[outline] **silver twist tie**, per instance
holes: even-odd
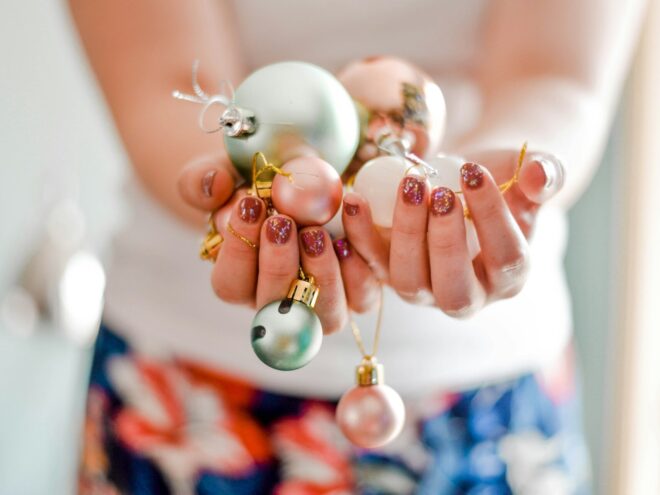
[[[240,137],[253,134],[256,130],[257,125],[254,113],[246,109],[236,106],[234,102],[234,93],[232,85],[226,79],[220,82],[220,92],[209,96],[201,87],[198,81],[199,60],[194,60],[192,68],[192,87],[195,94],[188,94],[177,90],[173,91],[172,96],[177,99],[203,105],[199,118],[199,126],[205,133],[213,133],[221,131],[228,137]],[[205,121],[206,114],[214,104],[225,108],[218,120],[218,126],[210,128],[206,126]]]
[[[426,177],[435,177],[438,173],[434,168],[425,161],[410,151],[412,144],[410,141],[397,135],[390,127],[386,126],[379,131],[375,139],[378,149],[390,156],[399,157],[409,161],[416,166],[421,168]]]

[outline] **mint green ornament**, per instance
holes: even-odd
[[[341,175],[351,161],[360,140],[360,127],[358,115],[352,98],[337,79],[324,69],[308,63],[291,61],[272,64],[259,69],[246,78],[235,90],[232,104],[245,115],[236,115],[237,122],[243,119],[245,132],[224,133],[226,149],[233,163],[246,180],[251,180],[252,160],[256,152],[263,152],[271,163],[278,166],[291,159],[311,151],[333,166]]]
[[[272,368],[283,371],[295,370],[304,366],[310,362],[320,350],[323,334],[321,323],[313,308],[318,295],[318,289],[314,284],[313,277],[304,277],[293,281],[287,298],[269,303],[258,311],[252,323],[251,336],[251,342],[254,351],[261,361]]]

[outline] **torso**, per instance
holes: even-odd
[[[116,243],[115,262],[109,274],[106,321],[145,353],[176,354],[198,359],[269,389],[300,395],[336,397],[351,384],[359,355],[348,330],[325,338],[321,352],[307,368],[284,374],[265,367],[252,353],[248,334],[254,310],[228,305],[216,299],[209,285],[209,266],[195,258],[200,233],[190,231],[171,218],[144,193],[134,179],[128,190],[134,213]],[[311,2],[302,0],[274,2],[243,0],[233,3],[245,59],[252,69],[279,60],[305,60],[335,71],[347,62],[364,56],[380,54],[398,55],[416,63],[439,82],[447,98],[449,135],[463,132],[478,116],[479,98],[470,77],[479,53],[482,22],[488,3],[484,0],[422,0],[384,3],[375,0]],[[571,335],[570,306],[562,268],[566,229],[563,213],[548,207],[539,214],[537,230],[531,247],[533,264],[529,281],[519,296],[492,305],[468,321],[453,320],[436,309],[410,306],[388,290],[385,296],[385,321],[379,359],[387,365],[387,381],[405,395],[417,395],[434,388],[454,389],[482,384],[543,366],[559,354]],[[366,330],[374,327],[373,315],[359,319]]]

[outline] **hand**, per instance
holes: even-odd
[[[196,160],[184,168],[179,178],[179,190],[185,201],[200,210],[208,212],[215,210],[214,221],[224,240],[212,270],[211,284],[218,297],[226,302],[261,307],[270,302],[285,297],[292,281],[297,277],[300,264],[305,272],[314,276],[320,291],[315,309],[321,321],[325,334],[340,330],[345,324],[348,316],[348,307],[358,311],[363,311],[373,306],[377,299],[377,280],[361,257],[353,252],[345,240],[336,241],[334,250],[329,234],[321,227],[308,227],[298,231],[294,221],[285,215],[276,215],[266,219],[266,205],[258,198],[248,195],[246,187],[234,191],[236,173],[225,155],[210,159]],[[235,233],[230,231],[229,224]]]
[[[502,196],[497,185],[511,178],[517,163],[518,151],[496,151],[470,156],[476,162],[486,164],[487,168],[473,163],[466,164],[461,168],[463,196],[444,188],[429,189],[427,183],[414,176],[405,177],[400,185],[392,230],[383,232],[372,224],[368,202],[354,192],[345,195],[343,221],[348,238],[355,249],[382,279],[386,279],[402,298],[411,302],[434,304],[450,316],[465,317],[473,314],[490,301],[515,296],[524,285],[529,267],[528,239],[532,231],[536,214],[541,204],[557,192],[563,186],[563,168],[557,159],[549,155],[531,153],[527,155],[517,183]],[[474,259],[469,255],[463,214],[464,206],[468,207],[482,249]]]

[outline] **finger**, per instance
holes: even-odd
[[[380,281],[386,282],[389,277],[389,252],[373,223],[369,205],[363,197],[354,192],[349,192],[344,196],[342,219],[345,233],[355,251],[362,257]]]
[[[401,182],[395,207],[393,224],[391,234],[389,268],[390,266],[390,283],[403,299],[417,301],[421,294],[430,290],[429,260],[427,253],[427,242],[426,238],[428,215],[428,186],[425,179],[415,176],[407,176]]]
[[[487,279],[487,288],[489,295],[496,297],[510,297],[518,292],[524,283],[529,266],[527,243],[504,199],[497,185],[488,171],[479,165],[472,163],[465,163],[461,169],[462,186],[466,201],[476,229],[482,253],[476,258],[481,258]]]
[[[241,191],[241,197],[232,211],[229,221],[225,227],[224,241],[219,253],[212,272],[212,286],[218,297],[227,302],[239,304],[254,304],[257,274],[258,243],[262,224],[266,214],[264,205],[262,201]]]
[[[344,238],[333,241],[333,246],[338,259],[340,263],[340,269],[349,308],[359,313],[367,312],[374,307],[378,300],[379,294],[379,284],[374,274],[365,261],[352,248],[348,240]]]
[[[273,301],[286,297],[292,281],[297,278],[299,263],[299,251],[295,221],[283,215],[276,215],[267,219],[262,226],[260,238],[258,279],[256,298],[257,307],[261,307]]]
[[[518,186],[527,199],[537,204],[543,203],[548,200],[560,191],[563,186],[565,174],[564,168],[560,160],[553,155],[545,153],[530,153],[527,157],[520,172]]]
[[[326,334],[338,331],[345,325],[347,318],[347,304],[338,261],[331,244],[331,240],[327,232],[322,227],[309,227],[301,231],[299,236],[301,259],[303,270],[314,277],[319,288],[319,294],[315,309],[321,321],[323,329]]]
[[[437,187],[430,194],[430,213],[428,221],[428,240],[432,290],[436,305],[447,314],[454,317],[466,317],[472,315],[485,304],[486,298],[485,290],[475,274],[467,243],[465,223],[463,215],[463,205],[460,199],[451,189],[444,187]]]
[[[233,194],[237,180],[235,172],[225,153],[217,155],[200,157],[192,161],[185,166],[178,177],[178,189],[183,199],[191,206],[203,211],[211,211],[223,205]]]

